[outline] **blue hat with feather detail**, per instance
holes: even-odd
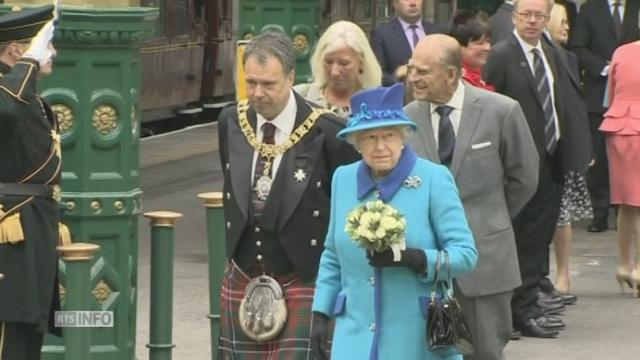
[[[390,87],[378,87],[361,91],[353,95],[350,100],[352,113],[345,128],[340,131],[337,135],[338,138],[345,139],[348,134],[354,133],[360,131],[383,127],[396,126],[409,126],[415,129],[417,124],[407,117],[403,110],[404,86],[402,83],[397,83]]]

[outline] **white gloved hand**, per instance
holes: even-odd
[[[39,62],[41,66],[45,65],[50,60],[53,55],[53,51],[50,49],[49,45],[53,38],[55,28],[54,24],[54,20],[50,20],[45,24],[31,41],[31,42],[23,57],[34,59]]]

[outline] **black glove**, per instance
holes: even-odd
[[[312,317],[312,327],[310,337],[311,353],[314,359],[319,360],[329,360],[327,337],[329,317],[321,312],[314,311]]]
[[[401,258],[399,262],[394,262],[393,250],[389,249],[382,252],[367,252],[367,257],[369,260],[369,265],[376,267],[407,267],[423,277],[426,276],[427,266],[427,259],[423,250],[411,248],[401,251]]]

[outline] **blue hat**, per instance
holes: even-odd
[[[397,83],[390,87],[379,87],[361,91],[353,95],[350,100],[352,113],[346,127],[337,134],[338,138],[345,139],[347,135],[355,132],[382,127],[397,126],[409,126],[415,129],[417,125],[405,115],[403,110],[404,88],[403,83]]]
[[[54,5],[46,5],[46,6],[24,9],[15,8],[14,10],[0,16],[0,43],[4,43],[26,41],[34,37],[46,22],[54,18],[54,13],[55,9]]]

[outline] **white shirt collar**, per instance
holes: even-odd
[[[458,83],[457,87],[453,94],[451,98],[445,105],[452,107],[455,110],[461,111],[463,106],[464,98],[464,85],[461,79]],[[432,115],[435,112],[437,107],[441,105],[430,103],[430,110]]]
[[[539,38],[536,46],[534,46],[530,45],[530,44],[523,40],[517,32],[515,28],[513,32],[518,41],[522,48],[525,53],[526,54],[530,53],[532,49],[536,48],[537,49],[541,52],[543,51],[541,46],[541,42]],[[540,35],[543,36],[545,35]]]
[[[285,107],[270,123],[274,125],[277,130],[281,131],[284,135],[289,136],[292,132],[295,121],[297,109],[295,97],[293,92],[291,89],[289,96],[289,98]],[[261,134],[262,125],[268,121],[265,118],[259,114],[257,114],[257,119],[256,132]]]
[[[620,7],[624,7],[626,2],[625,0],[609,0],[609,3],[610,7],[613,7],[617,1],[618,3],[619,1]]]

